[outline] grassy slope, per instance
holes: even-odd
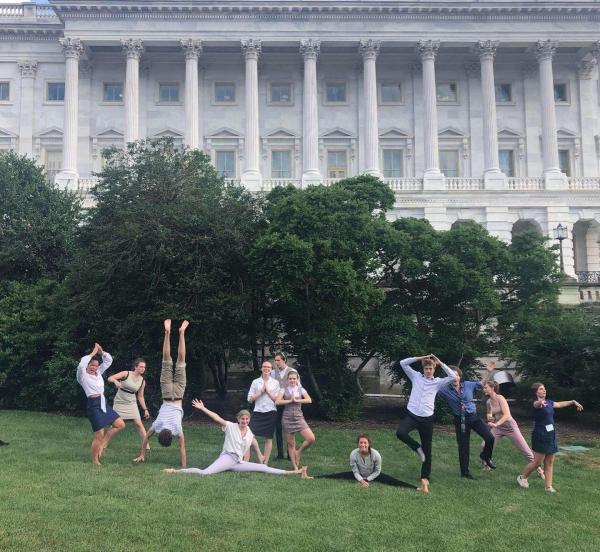
[[[545,494],[541,480],[532,478],[529,491],[518,488],[514,478],[524,463],[506,440],[494,456],[500,468],[493,473],[480,473],[477,463],[472,466],[477,482],[458,478],[456,446],[451,434],[434,435],[433,493],[428,497],[411,490],[374,486],[366,492],[353,483],[327,480],[308,481],[251,474],[224,474],[206,478],[162,475],[159,469],[177,462],[177,448],[161,449],[157,443],[147,464],[136,466],[130,464],[139,443],[132,425],[117,437],[105,455],[103,468],[95,469],[89,462],[90,429],[86,419],[24,412],[0,411],[0,438],[11,442],[0,450],[0,551],[194,550],[227,552],[236,550],[345,551],[354,549],[459,551],[541,550],[600,551],[600,524],[598,520],[600,446],[585,454],[575,454],[558,459],[555,480],[557,495]],[[347,470],[347,458],[357,432],[324,427],[316,429],[317,443],[304,457],[312,473]],[[419,466],[417,456],[396,440],[392,431],[378,429],[370,432],[384,460],[384,471],[415,484]],[[189,465],[207,465],[217,456],[222,442],[222,433],[213,426],[186,428]],[[474,439],[473,462],[476,456]]]

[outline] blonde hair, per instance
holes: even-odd
[[[242,417],[242,416],[246,416],[250,417],[251,415],[249,411],[245,409],[241,409],[236,415],[236,420]]]

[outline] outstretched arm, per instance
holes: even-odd
[[[217,414],[204,406],[203,402],[195,398],[192,402],[192,406],[196,409],[201,411],[212,419],[217,423],[223,427],[227,426],[227,421],[222,418]]]
[[[554,407],[555,409],[559,408],[563,408],[571,406],[575,406],[578,412],[583,410],[583,406],[578,402],[574,400],[570,400],[568,401],[564,401],[554,402]]]
[[[138,457],[134,458],[133,462],[136,463],[144,462],[145,460],[145,455],[149,441],[150,437],[154,434],[154,430],[150,429],[146,434],[146,435],[142,442],[140,454]]]

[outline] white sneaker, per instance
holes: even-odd
[[[556,489],[554,489],[551,485],[550,487],[546,487],[545,490],[546,491],[551,493],[555,493],[557,492]]]
[[[424,453],[421,447],[418,447],[418,449],[416,451],[421,460],[421,462],[425,462],[426,458]]]
[[[526,478],[522,478],[520,474],[517,478],[517,482],[520,487],[525,488],[529,488],[529,483],[527,479]]]

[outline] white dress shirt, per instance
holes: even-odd
[[[255,400],[254,412],[265,413],[278,410],[275,403],[269,396],[267,393],[263,393]],[[248,402],[253,402],[253,397],[259,393],[264,389],[265,383],[262,377],[253,380],[247,398]],[[276,397],[280,392],[280,386],[276,379],[270,377],[267,381],[267,388],[271,395]]]
[[[77,368],[76,377],[77,381],[82,387],[87,397],[101,395],[101,410],[106,413],[106,402],[104,394],[104,381],[102,375],[111,365],[113,361],[112,356],[106,352],[102,352],[102,362],[98,367],[95,375],[89,374],[86,370],[92,358],[90,354],[81,358],[80,362]]]

